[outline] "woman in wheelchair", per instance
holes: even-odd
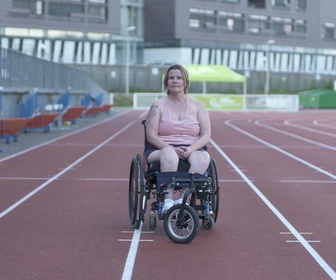
[[[173,172],[178,170],[178,165],[181,160],[188,161],[190,165],[189,172],[200,174],[204,174],[209,166],[210,156],[207,151],[206,145],[210,140],[211,130],[209,117],[207,112],[202,103],[194,99],[187,95],[188,89],[190,84],[187,70],[182,65],[172,65],[167,70],[164,77],[164,87],[167,92],[167,96],[154,102],[149,110],[146,121],[146,136],[149,144],[145,148],[145,154],[148,163],[160,161],[160,172]],[[162,213],[166,212],[169,208],[176,204],[181,203],[187,189],[183,188],[176,200],[174,200],[174,192],[169,189],[165,197]]]

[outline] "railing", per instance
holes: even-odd
[[[0,86],[2,86],[4,92],[17,92],[26,91],[29,89],[38,88],[40,92],[62,92],[67,89],[71,88],[71,93],[95,92],[102,93],[107,93],[106,91],[93,81],[87,73],[81,70],[64,65],[40,59],[30,56],[8,49],[0,48]]]
[[[47,104],[56,104],[58,99],[65,92],[69,93],[68,105],[76,106],[85,95],[89,94],[93,98],[99,98],[104,103],[110,104],[110,97],[106,90],[93,81],[85,71],[68,66],[40,59],[30,56],[8,49],[0,48],[0,112],[2,117],[16,117],[22,114],[22,107],[30,94],[38,92],[39,98],[39,103],[40,110]],[[24,112],[25,115],[31,112]]]

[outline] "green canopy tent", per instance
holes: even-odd
[[[221,65],[183,65],[187,70],[189,74],[189,80],[192,82],[203,82],[203,94],[207,93],[206,92],[206,82],[217,82],[238,83],[243,83],[244,90],[244,94],[246,94],[246,77],[242,75],[235,72],[229,68],[225,66]]]

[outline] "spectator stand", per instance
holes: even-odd
[[[21,103],[20,117],[29,118],[29,121],[23,129],[26,134],[29,131],[37,130],[41,130],[45,133],[50,131],[51,124],[52,124],[60,113],[54,112],[40,112],[39,104],[38,99],[38,92],[36,88],[34,91],[24,98],[22,105]]]
[[[12,137],[14,142],[18,141],[18,138],[20,130],[26,125],[29,120],[28,118],[5,118],[4,116],[2,104],[2,88],[0,88],[0,112],[1,116],[0,127],[0,139],[5,139],[5,144],[9,144]],[[2,151],[1,148],[0,151]]]

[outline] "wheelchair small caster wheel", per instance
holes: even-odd
[[[150,230],[154,231],[156,228],[156,217],[154,213],[151,213],[149,217],[149,226]]]
[[[176,243],[181,244],[185,244],[191,242],[197,236],[199,228],[199,218],[197,213],[190,205],[185,205],[183,212],[180,216],[181,206],[182,205],[178,204],[173,206],[169,209],[165,215],[164,220],[164,227],[166,234],[170,240]]]
[[[213,227],[215,222],[214,223],[214,218],[212,217],[207,218],[203,219],[202,224],[203,228],[207,230],[209,230]]]

